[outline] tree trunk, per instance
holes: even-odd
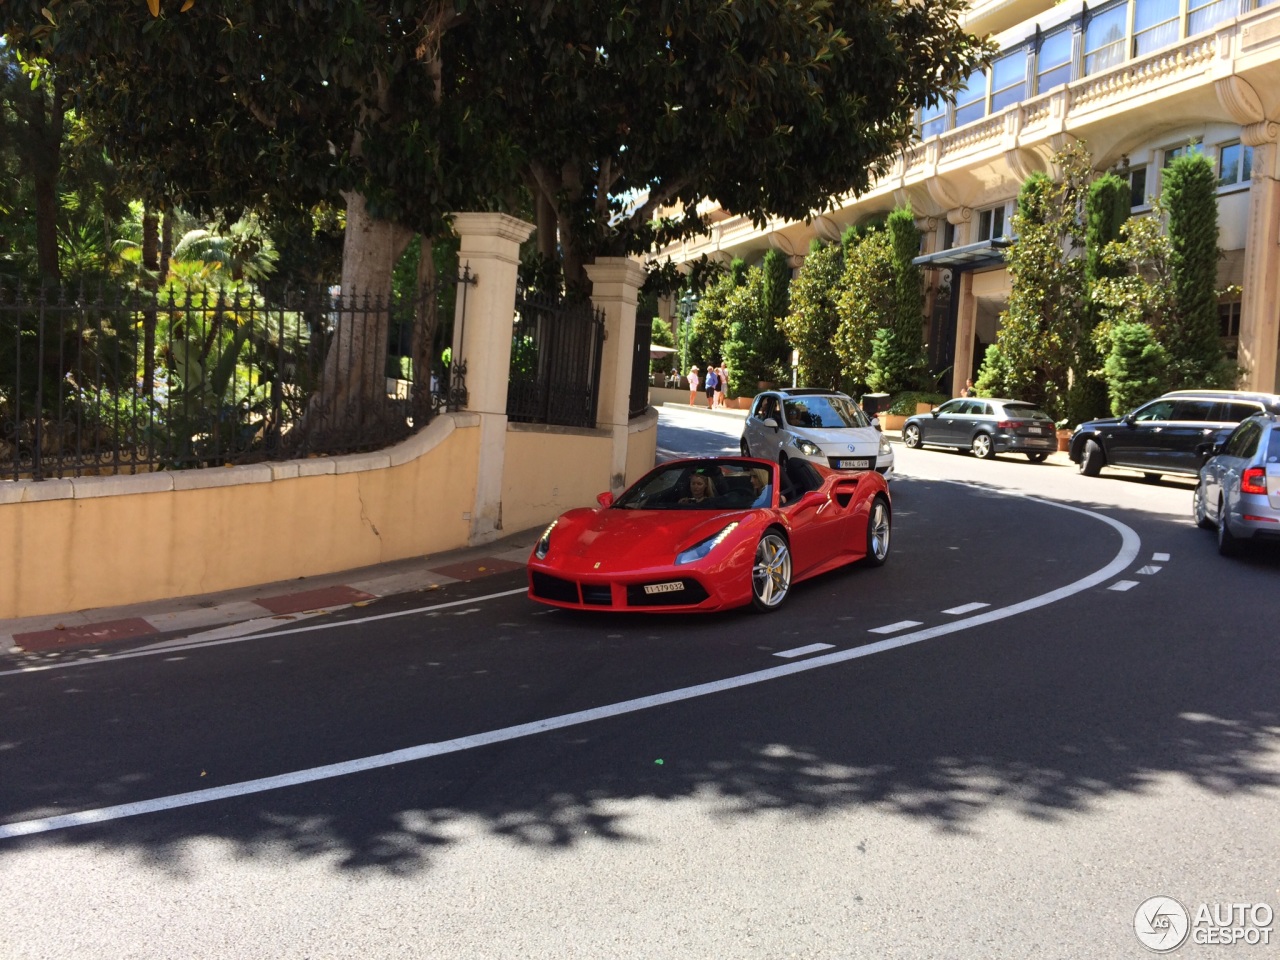
[[[162,219],[159,252],[158,269],[161,284],[167,280],[173,244],[174,220],[173,210],[170,205],[164,212]]]
[[[143,269],[151,273],[145,275],[144,283],[150,289],[154,291],[156,285],[154,275],[158,268],[158,217],[148,204],[144,209],[142,223],[142,243],[141,256]],[[143,311],[143,327],[144,331],[142,393],[149,400],[152,396],[155,379],[157,315],[155,309],[148,309]]]
[[[358,440],[372,440],[379,430],[397,428],[387,421],[388,403],[385,383],[393,268],[412,236],[411,231],[390,221],[376,219],[369,213],[364,195],[346,192],[346,230],[344,240],[341,302],[336,313],[336,324],[317,388],[298,430],[297,442],[309,449],[350,444]]]

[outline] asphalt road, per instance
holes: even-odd
[[[5,890],[3,957],[555,957],[1145,957],[1132,925],[1139,903],[1161,893],[1188,905],[1265,901],[1279,910],[1280,695],[1276,687],[1276,555],[1226,562],[1189,520],[1190,484],[1079,476],[1067,468],[898,448],[893,552],[885,568],[843,570],[798,587],[782,613],[670,617],[583,615],[541,608],[520,596],[521,574],[499,575],[432,595],[397,598],[243,642],[0,678],[0,889]],[[658,445],[673,454],[737,450],[737,420],[665,411]],[[1272,956],[1275,947],[1188,945],[1176,956]]]

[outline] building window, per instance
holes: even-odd
[[[1084,74],[1089,75],[1122,63],[1125,58],[1125,48],[1128,8],[1126,4],[1118,4],[1093,13],[1085,30],[1084,43]]]
[[[1234,339],[1239,337],[1241,301],[1232,301],[1219,304],[1220,337],[1224,339]]]
[[[995,113],[1010,105],[1025,99],[1027,60],[1025,52],[1020,48],[1007,55],[999,58],[993,62],[991,73],[991,112]]]
[[[1180,38],[1180,0],[1135,0],[1134,9],[1134,18],[1133,55],[1138,56],[1176,43]]]
[[[1167,149],[1163,153],[1163,167],[1168,168],[1174,160],[1181,156],[1193,153],[1203,153],[1203,144],[1198,142]]]
[[[1238,359],[1241,301],[1231,301],[1218,304],[1220,329],[1220,337],[1228,360],[1234,362]]]
[[[1220,144],[1219,153],[1218,185],[1222,187],[1240,184],[1247,184],[1251,178],[1251,171],[1253,148],[1245,145],[1238,141]]]
[[[956,226],[949,221],[943,226],[943,232],[942,249],[950,249],[954,247],[956,243]]]
[[[1144,207],[1149,204],[1146,187],[1147,183],[1147,166],[1131,167],[1126,173],[1130,188],[1130,209]]]
[[[1072,52],[1073,41],[1071,28],[1065,27],[1041,36],[1036,62],[1036,93],[1042,93],[1054,87],[1071,80]]]
[[[956,95],[954,121],[954,126],[959,127],[981,118],[986,113],[986,73],[982,70],[976,70],[966,79],[963,87]]]
[[[921,111],[920,117],[921,139],[925,139],[943,132],[946,128],[946,117],[948,106],[946,100],[940,100],[935,106],[925,106]]]
[[[991,240],[1005,235],[1006,205],[994,207],[979,211],[978,216],[977,236],[975,242]]]
[[[1211,29],[1218,24],[1237,15],[1243,9],[1247,9],[1246,5],[1242,4],[1237,0],[1188,0],[1188,18],[1187,35],[1191,36]],[[1262,6],[1270,0],[1263,0],[1256,5]]]

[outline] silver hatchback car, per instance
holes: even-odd
[[[1245,542],[1280,541],[1280,417],[1277,411],[1253,416],[1241,422],[1225,441],[1210,448],[1211,456],[1200,470],[1199,481],[1193,495],[1193,519],[1200,527],[1217,531],[1219,552],[1224,555],[1236,554]]]
[[[783,388],[758,394],[746,419],[740,445],[743,455],[777,460],[784,465],[789,458],[809,460],[834,470],[864,471],[875,470],[891,481],[894,473],[894,455],[888,440],[852,398],[839,392],[813,388]]]

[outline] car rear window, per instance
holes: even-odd
[[[1006,404],[1004,408],[1007,416],[1013,418],[1033,420],[1042,420],[1046,421],[1052,419],[1046,412],[1030,404]]]
[[[1271,463],[1280,463],[1280,428],[1273,426],[1270,432],[1270,436],[1267,449],[1266,462]]]

